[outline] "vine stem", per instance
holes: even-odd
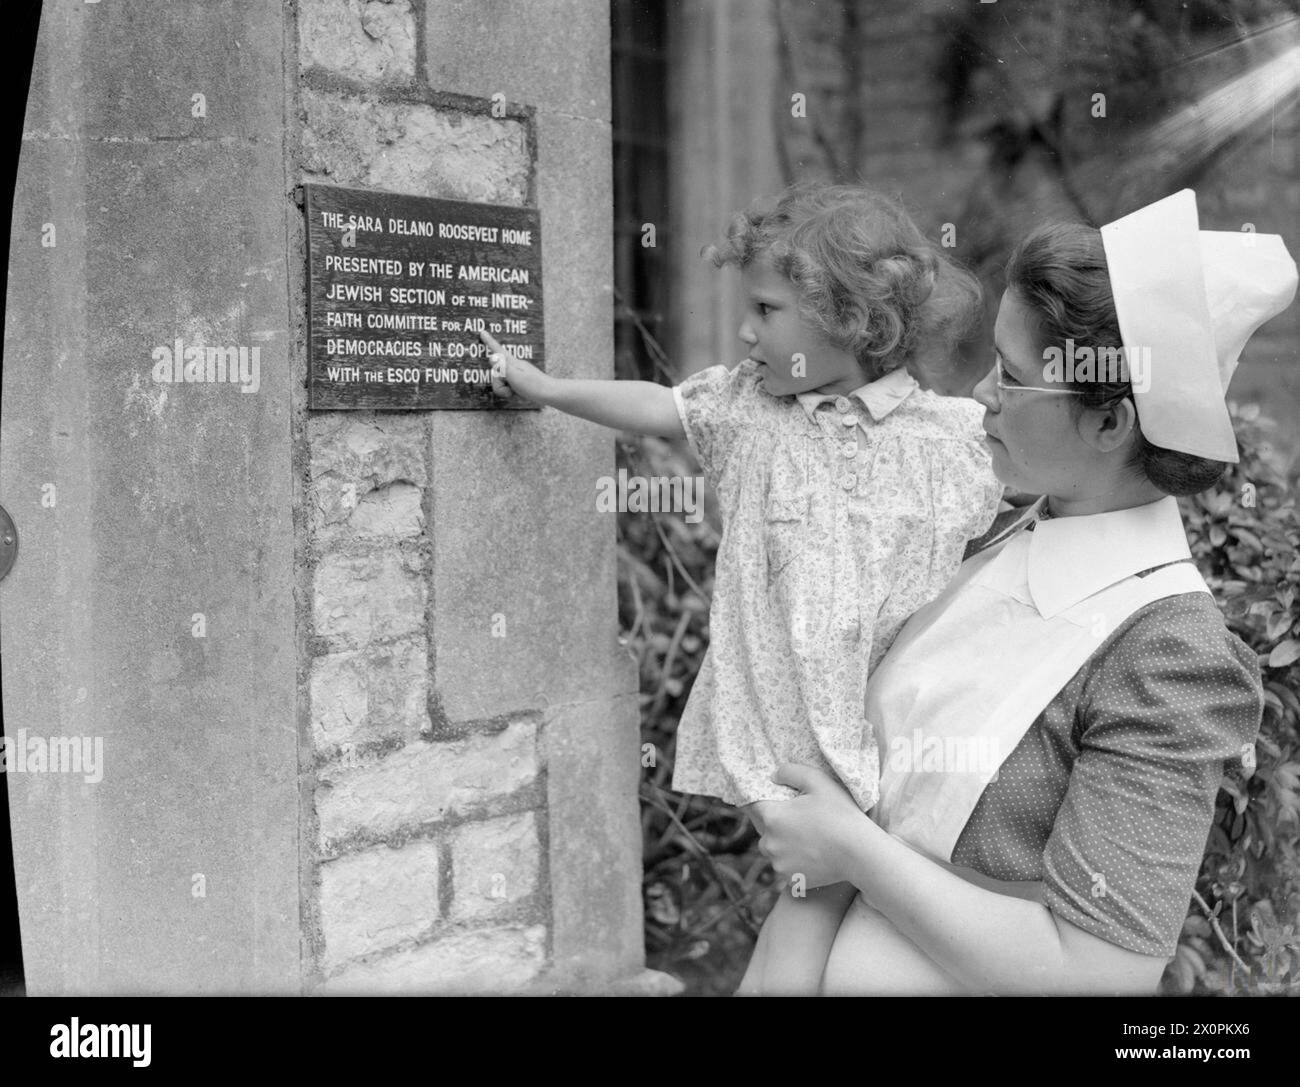
[[[1235,964],[1240,966],[1249,978],[1250,974],[1250,968],[1240,957],[1227,939],[1217,919],[1206,901],[1197,890],[1193,889],[1193,895],[1199,905],[1202,909],[1224,949],[1231,957]]]
[[[1232,944],[1235,947],[1239,935],[1238,918],[1238,899],[1234,896],[1232,903],[1233,937]],[[1236,966],[1234,963],[1231,971],[1233,984],[1235,984],[1235,974]],[[1249,972],[1246,979],[1249,980]]]
[[[725,897],[734,905],[742,905],[737,901],[712,855],[681,821],[680,817],[665,804],[661,797],[644,788],[640,792],[640,796],[647,803],[664,813],[685,837],[690,847],[710,870]],[[737,914],[752,936],[758,937],[758,929],[744,911],[738,909]]]

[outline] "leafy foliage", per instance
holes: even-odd
[[[708,644],[714,561],[721,533],[715,511],[709,508],[698,525],[674,515],[627,513],[619,514],[620,615],[625,641],[638,660],[641,680],[642,740],[654,754],[642,772],[641,795],[644,862],[645,933],[648,965],[682,977],[690,994],[730,995],[739,983],[763,919],[778,895],[770,867],[757,851],[757,832],[744,812],[712,798],[670,792],[676,727]],[[660,439],[624,437],[619,446],[619,467],[641,477],[699,475],[694,459]]]
[[[1163,978],[1165,991],[1183,993],[1267,993],[1300,991],[1300,869],[1297,865],[1297,844],[1300,839],[1300,615],[1300,515],[1295,504],[1295,473],[1288,474],[1269,441],[1275,428],[1253,405],[1232,411],[1242,458],[1216,489],[1181,502],[1193,554],[1223,610],[1229,627],[1259,654],[1267,701],[1254,759],[1244,759],[1244,774],[1225,776],[1193,906],[1185,924],[1178,952]]]

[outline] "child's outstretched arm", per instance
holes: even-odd
[[[685,434],[670,387],[644,381],[636,381],[558,378],[544,373],[528,362],[517,358],[486,332],[480,332],[480,337],[490,350],[494,359],[492,370],[493,391],[502,396],[520,395],[529,400],[614,429],[669,438],[683,438]]]

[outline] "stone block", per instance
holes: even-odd
[[[379,189],[415,195],[513,205],[522,205],[528,191],[529,155],[525,125],[520,120],[500,119],[417,103],[385,102],[369,96],[351,96],[303,88],[302,169],[306,179],[343,186]]]
[[[418,937],[439,919],[438,891],[439,873],[439,847],[435,841],[413,841],[398,849],[383,845],[327,861],[320,866],[320,918],[325,943],[323,967],[328,971],[345,962]]]
[[[535,723],[521,720],[498,732],[475,734],[459,740],[436,742],[417,741],[356,766],[320,768],[316,799],[321,849],[330,853],[335,841],[358,835],[375,837],[396,834],[407,828],[461,814],[507,796],[532,783],[538,775]]]
[[[355,745],[398,737],[411,741],[429,729],[427,706],[427,644],[421,636],[407,641],[321,656],[312,660],[310,685],[313,741],[317,753],[328,757]]]
[[[161,5],[154,0],[118,0],[93,4],[78,1],[44,4],[31,82],[26,124],[29,131],[81,140],[152,138],[211,140],[223,138],[255,141],[283,131],[283,13],[280,5],[177,0]]]
[[[643,968],[641,879],[642,865],[638,785],[641,773],[638,700],[634,694],[605,702],[587,702],[551,708],[543,723],[543,746],[546,762],[550,893],[553,922],[552,951],[556,971],[570,979],[586,979],[596,985]]]
[[[546,930],[542,925],[482,929],[452,933],[417,947],[374,961],[350,967],[326,981],[323,992],[336,995],[475,995],[504,994],[521,990],[537,977],[544,967]]]
[[[500,92],[507,101],[534,104],[542,111],[557,112],[608,122],[610,115],[609,18],[607,5],[576,0],[425,0],[426,36],[426,81],[437,89],[489,98]]]
[[[415,73],[415,16],[408,0],[298,0],[299,65],[303,69],[319,67],[361,82],[392,82],[413,80]]]
[[[403,637],[423,632],[426,591],[423,573],[424,561],[418,550],[376,549],[359,553],[329,552],[319,560],[314,577],[314,632],[333,649],[357,648],[377,640]]]
[[[455,920],[491,917],[538,890],[540,855],[535,814],[528,812],[464,825],[455,834],[451,846],[454,896],[450,916]]]

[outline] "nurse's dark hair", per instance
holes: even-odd
[[[1100,230],[1082,223],[1057,223],[1036,228],[1013,251],[1007,267],[1007,284],[1037,317],[1039,350],[1055,346],[1064,351],[1067,339],[1073,340],[1076,350],[1081,347],[1118,349],[1122,342]],[[1200,493],[1219,481],[1227,464],[1153,445],[1140,432],[1130,465],[1167,494],[1182,496]],[[1062,384],[1084,395],[1070,398],[1076,421],[1086,408],[1105,409],[1132,395],[1131,381],[1075,381]]]

